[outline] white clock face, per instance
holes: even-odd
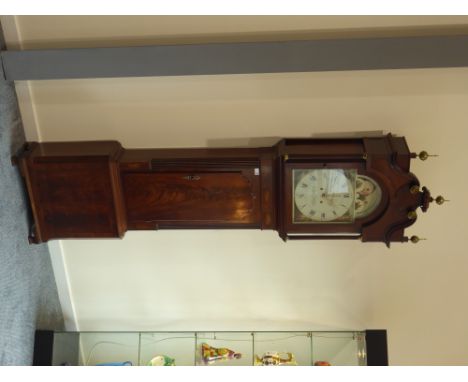
[[[293,223],[322,222],[335,222],[346,223],[354,221],[355,192],[355,184],[356,170],[332,169],[309,169],[307,170],[293,170],[293,195],[294,205],[298,212],[293,218]]]

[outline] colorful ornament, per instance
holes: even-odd
[[[292,365],[298,365],[293,354],[288,352],[288,353],[282,353],[274,351],[270,351],[263,354],[261,358],[255,355],[255,359],[254,364],[257,366],[271,366]],[[284,354],[287,356],[283,358],[279,355]]]
[[[206,364],[211,364],[217,361],[225,360],[238,359],[242,357],[242,353],[237,353],[232,350],[225,348],[218,348],[212,347],[205,343],[201,343],[201,355],[202,361]]]
[[[314,364],[314,366],[331,366],[331,364],[329,362],[325,361],[316,361]]]

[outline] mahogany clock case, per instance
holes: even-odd
[[[19,167],[27,189],[34,221],[29,239],[34,244],[54,239],[79,238],[122,238],[128,228],[132,230],[224,228],[275,229],[283,239],[357,239],[387,243],[409,241],[404,235],[404,229],[415,222],[414,211],[422,205],[427,209],[428,190],[414,192],[414,186],[419,187],[419,180],[409,171],[411,154],[404,138],[388,135],[379,137],[343,139],[283,139],[273,146],[255,148],[125,149],[116,141],[100,141],[27,143],[12,160]],[[329,222],[309,224],[294,224],[293,217],[292,173],[295,169],[351,169],[357,174],[371,178],[381,189],[381,199],[373,212],[348,224]]]
[[[280,217],[278,221],[278,230],[281,237],[285,239],[357,239],[364,241],[378,241],[386,243],[408,241],[404,234],[404,229],[414,223],[415,219],[409,218],[408,213],[417,209],[422,203],[422,192],[410,192],[413,186],[419,187],[419,181],[410,171],[411,154],[404,138],[387,135],[379,138],[344,139],[286,139],[280,142],[278,147],[279,189]],[[367,217],[355,220],[352,224],[293,224],[292,170],[303,168],[328,168],[355,169],[357,174],[364,175],[374,180],[379,186],[382,192],[382,197],[379,206]]]

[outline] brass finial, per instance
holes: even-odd
[[[435,202],[439,205],[441,205],[445,202],[449,202],[449,200],[447,200],[442,196],[440,195],[435,198]]]
[[[413,220],[417,218],[417,212],[413,210],[411,211],[409,211],[407,215],[408,219]]]
[[[415,244],[422,240],[426,240],[428,239],[418,237],[418,236],[413,235],[413,237],[412,235],[409,239],[411,242]]]
[[[432,155],[430,154],[426,151],[421,151],[417,156],[420,160],[424,161],[428,159],[430,157],[436,157],[439,155]]]

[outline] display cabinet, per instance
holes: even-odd
[[[366,330],[364,331],[296,331],[260,331],[250,332],[246,331],[212,332],[65,332],[37,331],[36,336],[34,356],[34,365],[73,366],[324,366],[345,366],[388,365],[386,330]]]

